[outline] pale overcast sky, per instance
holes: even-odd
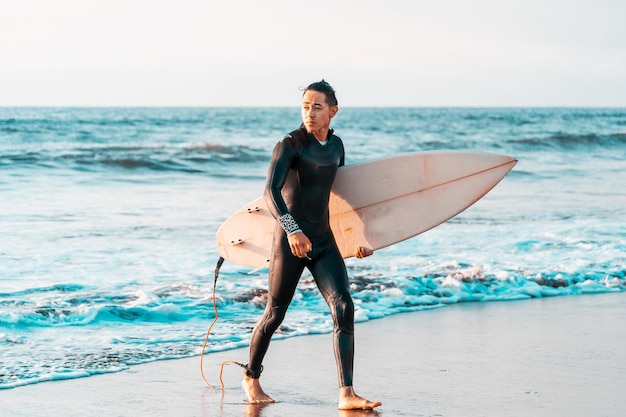
[[[4,0],[0,8],[0,106],[47,105],[104,106],[291,106],[299,104],[299,87],[325,77],[336,89],[342,106],[626,106],[626,0],[455,0],[323,0],[311,1],[289,0]]]

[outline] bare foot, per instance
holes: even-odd
[[[356,395],[352,386],[340,388],[339,404],[338,408],[341,410],[370,409],[372,409],[379,406],[383,404],[377,401],[373,402]]]
[[[242,387],[250,403],[271,403],[275,401],[264,392],[260,385],[259,379],[252,378],[245,375],[242,383]]]

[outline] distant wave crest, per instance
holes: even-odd
[[[20,152],[6,153],[0,156],[0,165],[5,167],[18,166],[47,167],[64,167],[81,170],[95,170],[107,168],[114,168],[130,170],[143,169],[159,171],[178,171],[190,173],[198,172],[202,173],[212,171],[216,166],[246,164],[265,163],[269,158],[267,150],[238,145],[227,146],[209,143],[197,144],[199,145],[177,146],[165,145],[145,146],[129,145],[80,147],[58,151],[45,149],[31,150]]]
[[[577,150],[597,147],[610,148],[620,148],[626,146],[626,133],[617,133],[604,135],[598,134],[575,134],[557,133],[546,137],[531,137],[511,139],[507,142],[513,145],[520,147],[525,150],[542,149],[548,149]]]

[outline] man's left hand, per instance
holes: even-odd
[[[360,259],[370,256],[373,254],[373,250],[370,249],[362,246],[360,246],[357,250],[355,254],[356,257]]]

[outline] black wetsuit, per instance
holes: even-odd
[[[305,267],[309,269],[320,291],[330,308],[334,324],[334,347],[340,386],[352,386],[354,340],[354,306],[349,293],[349,284],[345,265],[336,245],[329,223],[328,203],[332,184],[338,167],[344,165],[344,149],[341,139],[330,131],[326,145],[321,144],[302,127],[287,136],[275,146],[269,168],[265,192],[265,198],[272,213],[277,220],[270,263],[268,303],[265,312],[252,333],[248,368],[252,371],[247,374],[258,378],[272,336],[282,322],[296,289],[297,284]],[[308,253],[308,258],[299,258],[292,254],[288,241],[288,232],[296,229],[303,231],[312,243],[312,251]],[[285,225],[281,220],[289,216],[291,224]]]

